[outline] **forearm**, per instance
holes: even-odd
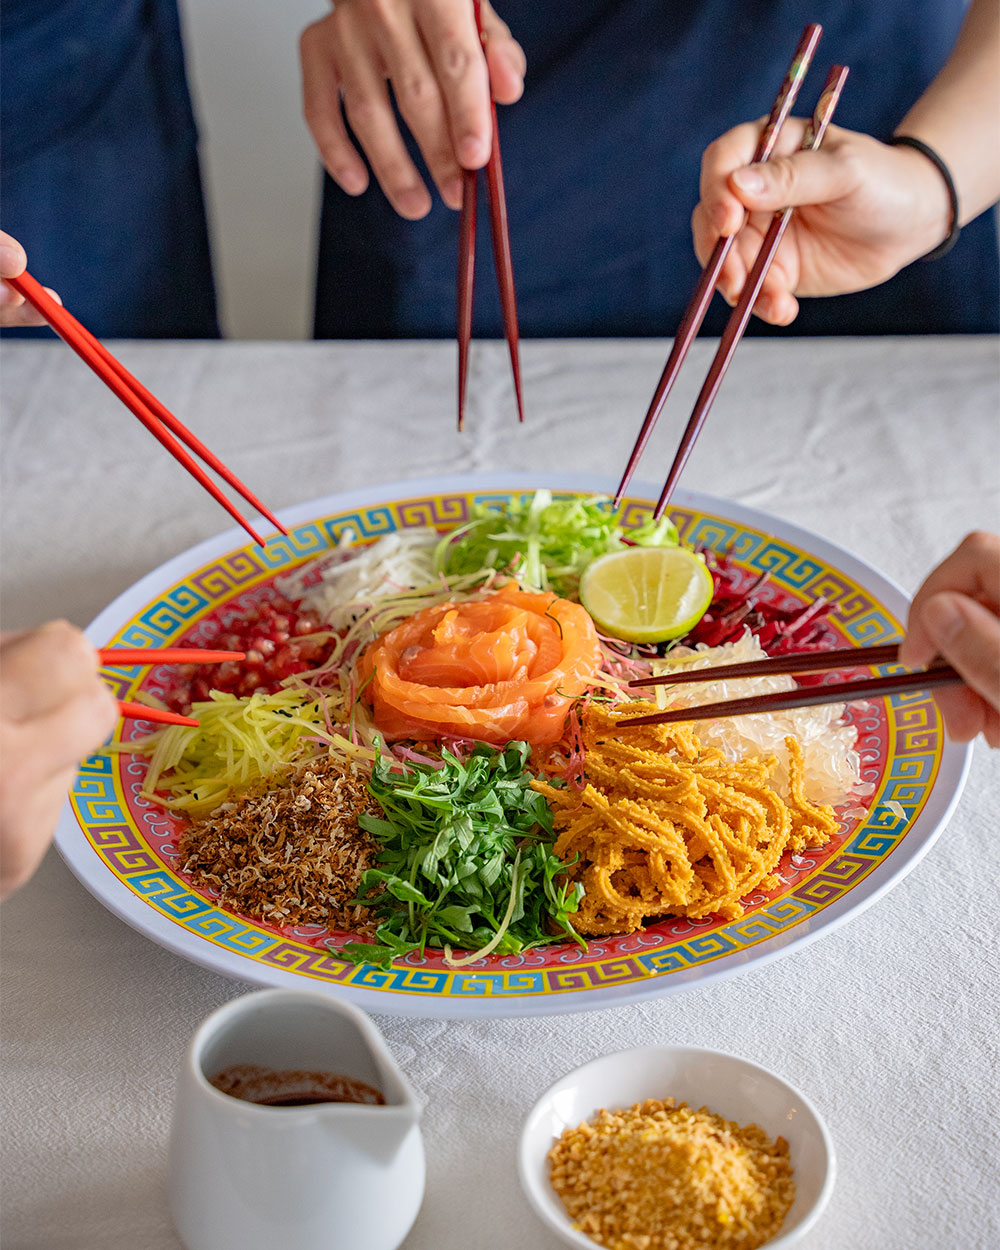
[[[897,128],[896,133],[920,138],[937,152],[948,165],[957,188],[961,213],[960,224],[965,224],[1000,198],[1000,4],[995,0],[972,0],[953,52],[930,87],[911,108]]]

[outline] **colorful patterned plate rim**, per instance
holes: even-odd
[[[328,948],[343,941],[313,927],[281,930],[226,911],[177,874],[173,821],[139,795],[145,763],[127,755],[101,753],[84,762],[57,831],[57,845],[73,872],[108,909],[164,948],[225,975],[261,985],[311,985],[378,1012],[431,1017],[522,1016],[593,1009],[675,992],[749,968],[801,947],[871,904],[915,866],[940,834],[962,791],[971,749],[947,742],[931,696],[919,692],[852,709],[864,777],[876,787],[866,812],[855,808],[842,833],[821,851],[784,858],[779,889],[750,897],[746,915],[735,921],[668,920],[638,934],[592,941],[586,953],[569,944],[449,970],[438,955],[424,961],[411,957],[389,971],[344,964]],[[94,645],[165,646],[208,642],[224,617],[264,594],[273,579],[329,547],[347,526],[364,539],[421,523],[447,528],[463,520],[470,506],[545,487],[561,493],[606,493],[610,483],[595,476],[509,473],[399,482],[332,495],[282,512],[292,538],[277,537],[263,550],[246,544],[235,528],[166,562],[114,601],[87,630]],[[901,591],[873,568],[816,535],[757,510],[702,494],[679,492],[672,510],[684,541],[728,552],[747,578],[770,572],[768,593],[788,606],[823,595],[834,602],[838,645],[869,645],[898,637],[908,601]],[[156,686],[155,668],[105,670],[122,698]],[[628,524],[644,519],[656,491],[640,485],[626,503]]]

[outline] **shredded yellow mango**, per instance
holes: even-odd
[[[199,727],[169,726],[135,742],[119,744],[118,749],[150,756],[150,762],[142,796],[197,818],[210,812],[231,795],[264,778],[275,778],[285,772],[293,761],[323,752],[348,758],[356,752],[341,736],[330,734],[321,701],[304,702],[300,690],[284,689],[272,694],[257,690],[249,698],[213,691],[210,701],[194,703],[190,713],[201,722]]]

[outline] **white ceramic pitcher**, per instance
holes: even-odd
[[[176,1229],[187,1250],[396,1250],[413,1224],[423,1196],[425,1167],[417,1101],[374,1024],[360,1009],[318,993],[276,988],[252,993],[226,1004],[207,1018],[194,1035],[179,1076],[170,1143],[170,1207]],[[264,1106],[223,1093],[210,1083],[213,1076],[238,1063],[273,1069],[332,1072],[375,1087],[385,1097],[385,1105],[333,1102],[299,1106]]]

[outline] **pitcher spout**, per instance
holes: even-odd
[[[338,1155],[345,1159],[362,1155],[377,1166],[386,1167],[394,1164],[403,1146],[419,1127],[419,1107],[407,1105],[366,1106],[339,1104],[317,1108],[321,1115],[326,1131],[335,1142]]]

